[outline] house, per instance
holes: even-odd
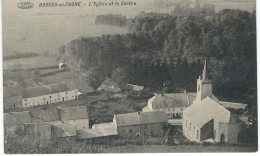
[[[144,86],[135,85],[131,84],[126,84],[124,88],[123,89],[127,91],[134,91],[139,92],[143,91],[144,87]]]
[[[114,115],[113,122],[114,123],[119,136],[122,137],[139,137],[156,136],[160,136],[164,135],[165,129],[164,129],[167,125],[167,120],[166,113],[163,111],[155,111],[153,112],[137,112],[124,114],[120,114]]]
[[[22,107],[30,107],[34,106],[43,105],[60,102],[77,99],[78,97],[78,89],[69,89],[67,85],[64,83],[56,83],[58,84],[44,85],[35,87],[25,88],[22,93],[22,98],[23,96],[22,103]]]
[[[103,83],[98,89],[97,87],[97,91],[103,92],[102,91],[106,92],[110,92],[115,93],[119,92],[122,90],[120,88],[113,86],[115,85],[110,85],[112,86]]]
[[[46,110],[42,110],[26,111],[18,112],[4,113],[4,121],[5,135],[12,135],[16,133],[23,132],[28,135],[29,135],[46,139],[61,137],[67,137],[76,135],[76,130],[81,130],[89,128],[89,120],[88,116],[87,107],[83,106],[78,107],[73,107],[59,108]]]
[[[193,104],[183,111],[183,115],[182,124],[183,133],[189,140],[197,142],[201,142],[207,140],[211,140],[214,142],[227,142],[234,143],[238,142],[241,128],[241,123],[237,116],[233,114],[226,108],[223,106],[227,106],[228,103],[220,101],[213,95],[212,90],[212,81],[207,78],[206,61],[205,62],[202,77],[199,77],[197,81],[197,93],[196,98],[193,102]],[[239,108],[243,104],[238,104]],[[237,104],[232,103],[233,107]]]
[[[7,110],[17,108],[21,108],[22,106],[22,88],[18,86],[14,85],[11,86],[3,87],[3,96],[4,110]]]
[[[89,127],[89,120],[87,108],[86,106],[79,106],[77,107],[73,107],[57,108],[59,119],[61,121],[64,123],[68,123],[74,125],[75,129],[80,129],[78,130],[84,129],[88,129]]]
[[[86,139],[101,138],[103,139],[105,137],[114,137],[118,135],[118,133],[116,129],[115,124],[112,122],[108,123],[96,124],[94,124],[91,129],[78,130],[76,131],[77,133],[77,138],[80,139]]]
[[[62,62],[61,61],[58,65],[59,69],[63,70],[66,65]]]
[[[146,107],[144,107],[142,111],[144,112],[159,111],[165,111],[168,119],[177,119],[182,118],[183,110],[184,110],[192,104],[193,100],[195,100],[196,96],[196,93],[187,93],[185,90],[184,93],[174,93],[160,94],[156,94],[151,98],[148,101],[148,103]]]

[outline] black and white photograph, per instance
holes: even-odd
[[[3,153],[8,154],[70,154],[121,153],[257,153],[258,149],[257,62],[257,43],[256,18],[257,14],[256,0],[2,0],[2,111]]]

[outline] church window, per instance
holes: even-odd
[[[197,139],[199,139],[199,130],[197,130]]]

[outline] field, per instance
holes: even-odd
[[[135,145],[128,145],[126,146],[114,147],[106,148],[102,151],[105,153],[177,153],[184,152],[182,153],[195,152],[255,152],[257,151],[257,147],[255,146],[249,146],[245,147],[237,146],[226,146],[228,145],[222,146],[212,145],[208,146],[196,145],[180,145],[176,146],[158,145],[139,146]]]

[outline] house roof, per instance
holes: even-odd
[[[51,125],[52,129],[51,127],[52,133],[52,138],[56,138],[67,137],[74,136],[76,135],[76,131],[75,126],[69,123],[54,123]]]
[[[168,93],[170,94],[165,94],[163,95],[159,94],[155,94],[155,96],[150,99],[149,98],[149,102],[151,102],[153,108],[156,109],[162,108],[179,107],[188,107],[193,101],[196,97],[196,93],[186,93],[188,94],[182,93]]]
[[[166,111],[156,111],[152,112],[141,112],[139,113],[141,124],[147,124],[154,123],[167,122],[167,116],[165,112]]]
[[[14,112],[4,113],[4,125],[15,125],[27,123],[31,123],[31,117],[29,113],[29,111],[25,111],[21,112]]]
[[[167,116],[165,112],[163,111],[155,111],[153,112],[138,112],[123,114],[119,114],[115,115],[116,122],[117,126],[121,126],[136,125],[145,124],[156,123],[167,122]]]
[[[87,82],[81,79],[77,78],[76,79],[72,79],[65,82],[67,86],[69,89],[69,90],[73,90],[78,89],[78,91],[84,94],[91,92],[93,92],[94,91],[92,87],[89,86]]]
[[[183,114],[183,118],[185,118],[189,120],[198,127],[201,127],[209,121],[213,119],[215,119],[223,123],[228,123],[230,122],[230,118],[231,112],[226,109],[218,103],[212,99],[208,97],[207,97],[200,101],[198,101],[196,102],[186,109],[184,110]]]
[[[77,137],[80,139],[95,138],[99,137],[110,136],[117,135],[118,133],[115,127],[114,128],[114,123],[112,122],[108,123],[98,124],[96,124],[92,126],[92,129],[77,130]]]
[[[15,96],[22,95],[22,88],[18,86],[15,85],[11,86],[3,87],[3,94],[4,98]]]
[[[30,111],[30,114],[32,119],[32,123],[46,122],[55,121],[59,120],[58,113],[56,109],[50,109],[48,110],[40,110]]]
[[[103,91],[110,92],[116,92],[120,91],[120,89],[116,87],[112,86],[114,85],[110,86],[106,84],[102,84],[97,90],[98,91],[105,90]]]
[[[40,96],[52,94],[62,92],[69,91],[69,89],[66,85],[65,83],[58,83],[56,84],[46,85],[33,87],[27,88],[24,89],[22,94],[23,96],[23,98],[28,98]]]
[[[58,112],[58,114],[60,118],[61,121],[71,120],[84,119],[88,119],[88,114],[87,107],[85,106],[79,106],[77,107],[69,107],[63,108],[61,107],[57,108]]]
[[[239,103],[230,102],[220,101],[220,103],[223,107],[227,108],[236,109],[245,109],[247,106],[247,104]]]
[[[144,88],[144,86],[140,86],[131,84],[126,84],[126,89],[129,89],[137,91],[142,91]]]

